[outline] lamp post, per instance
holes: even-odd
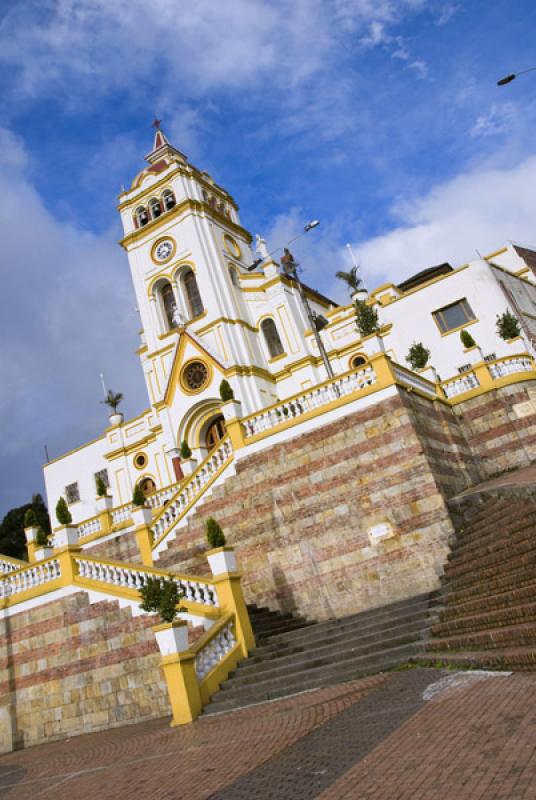
[[[521,71],[517,73],[513,73],[506,76],[497,81],[497,86],[502,86],[507,84],[511,82],[519,76],[527,73],[532,71],[536,71],[536,67],[532,67]]]

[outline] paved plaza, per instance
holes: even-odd
[[[536,797],[536,675],[424,669],[413,669],[366,678],[242,710],[203,717],[192,725],[171,729],[164,719],[48,744],[0,757],[0,798],[7,800],[113,800],[132,796],[157,800],[226,800],[284,798],[291,800],[339,800],[354,798],[361,800],[480,800],[522,800]]]

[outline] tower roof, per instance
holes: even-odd
[[[153,123],[155,131],[152,150],[145,156],[145,160],[154,165],[170,156],[177,157],[185,163],[188,160],[185,154],[184,154],[171,145],[168,139],[160,126],[161,121],[156,119]]]

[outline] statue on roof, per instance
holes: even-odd
[[[266,243],[266,240],[258,234],[256,234],[255,241],[255,250],[258,255],[264,260],[269,258],[269,254]]]

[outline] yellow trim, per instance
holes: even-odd
[[[492,253],[485,256],[484,255],[484,260],[487,260],[493,258],[498,255],[505,253],[509,249],[506,247],[504,247]]]
[[[157,439],[157,434],[162,433],[162,426],[160,425],[153,429],[154,432],[130,444],[117,449],[104,455],[104,458],[109,461],[114,460],[122,456],[126,456],[139,449],[148,445]]]
[[[144,452],[142,451],[135,454],[132,459],[133,466],[138,470],[142,470],[146,467],[149,462],[149,456]],[[144,459],[144,463],[140,465],[137,464],[136,461],[142,455]]]
[[[52,464],[56,463],[76,453],[106,438],[104,434],[100,436],[95,438],[86,443],[75,448],[53,459],[51,459],[43,465],[43,469],[45,469]]]
[[[152,260],[156,265],[161,266],[166,264],[172,260],[175,255],[177,248],[176,242],[174,238],[166,234],[156,240],[151,247],[150,256]],[[155,258],[156,249],[164,242],[170,242],[172,246],[171,254],[166,258],[162,260]]]
[[[428,287],[433,284],[452,277],[462,271],[470,267],[470,264],[465,264],[452,270],[451,272],[438,276],[427,281],[414,288],[404,292],[398,297],[392,300],[392,303],[399,302],[403,300],[407,297],[420,291]]]
[[[464,329],[480,321],[479,318],[477,318],[455,328],[449,330],[443,333],[442,334],[438,324],[434,316],[434,320],[440,332],[440,337],[444,337],[454,333],[459,332]]]
[[[285,352],[282,353],[274,357],[268,359],[268,363],[273,363],[285,358],[288,354]]]
[[[162,187],[168,188],[173,191],[170,182],[172,178],[178,173],[184,176],[188,175],[187,171],[176,162],[169,164],[170,167],[174,166],[175,168],[149,187],[140,192],[133,197],[118,204],[117,209],[120,212],[131,209],[133,206],[137,206],[152,194],[159,190]],[[120,194],[119,198],[130,193],[139,187],[133,185],[128,191]],[[139,173],[138,178],[142,175],[151,175],[144,169]]]
[[[533,283],[523,276],[513,272],[498,264],[490,263],[489,266],[493,268],[502,272],[502,273],[511,277],[515,277],[529,285],[534,287]],[[527,270],[530,268],[526,268]]]
[[[224,317],[220,317],[205,325],[199,329],[195,330],[196,335],[201,335],[212,330],[216,325],[223,323],[241,326],[254,333],[259,333],[258,328],[256,328],[247,322],[240,319],[235,319]]]
[[[239,245],[236,241],[230,234],[224,233],[223,236],[224,247],[229,254],[238,260],[242,259],[242,253],[241,249]]]

